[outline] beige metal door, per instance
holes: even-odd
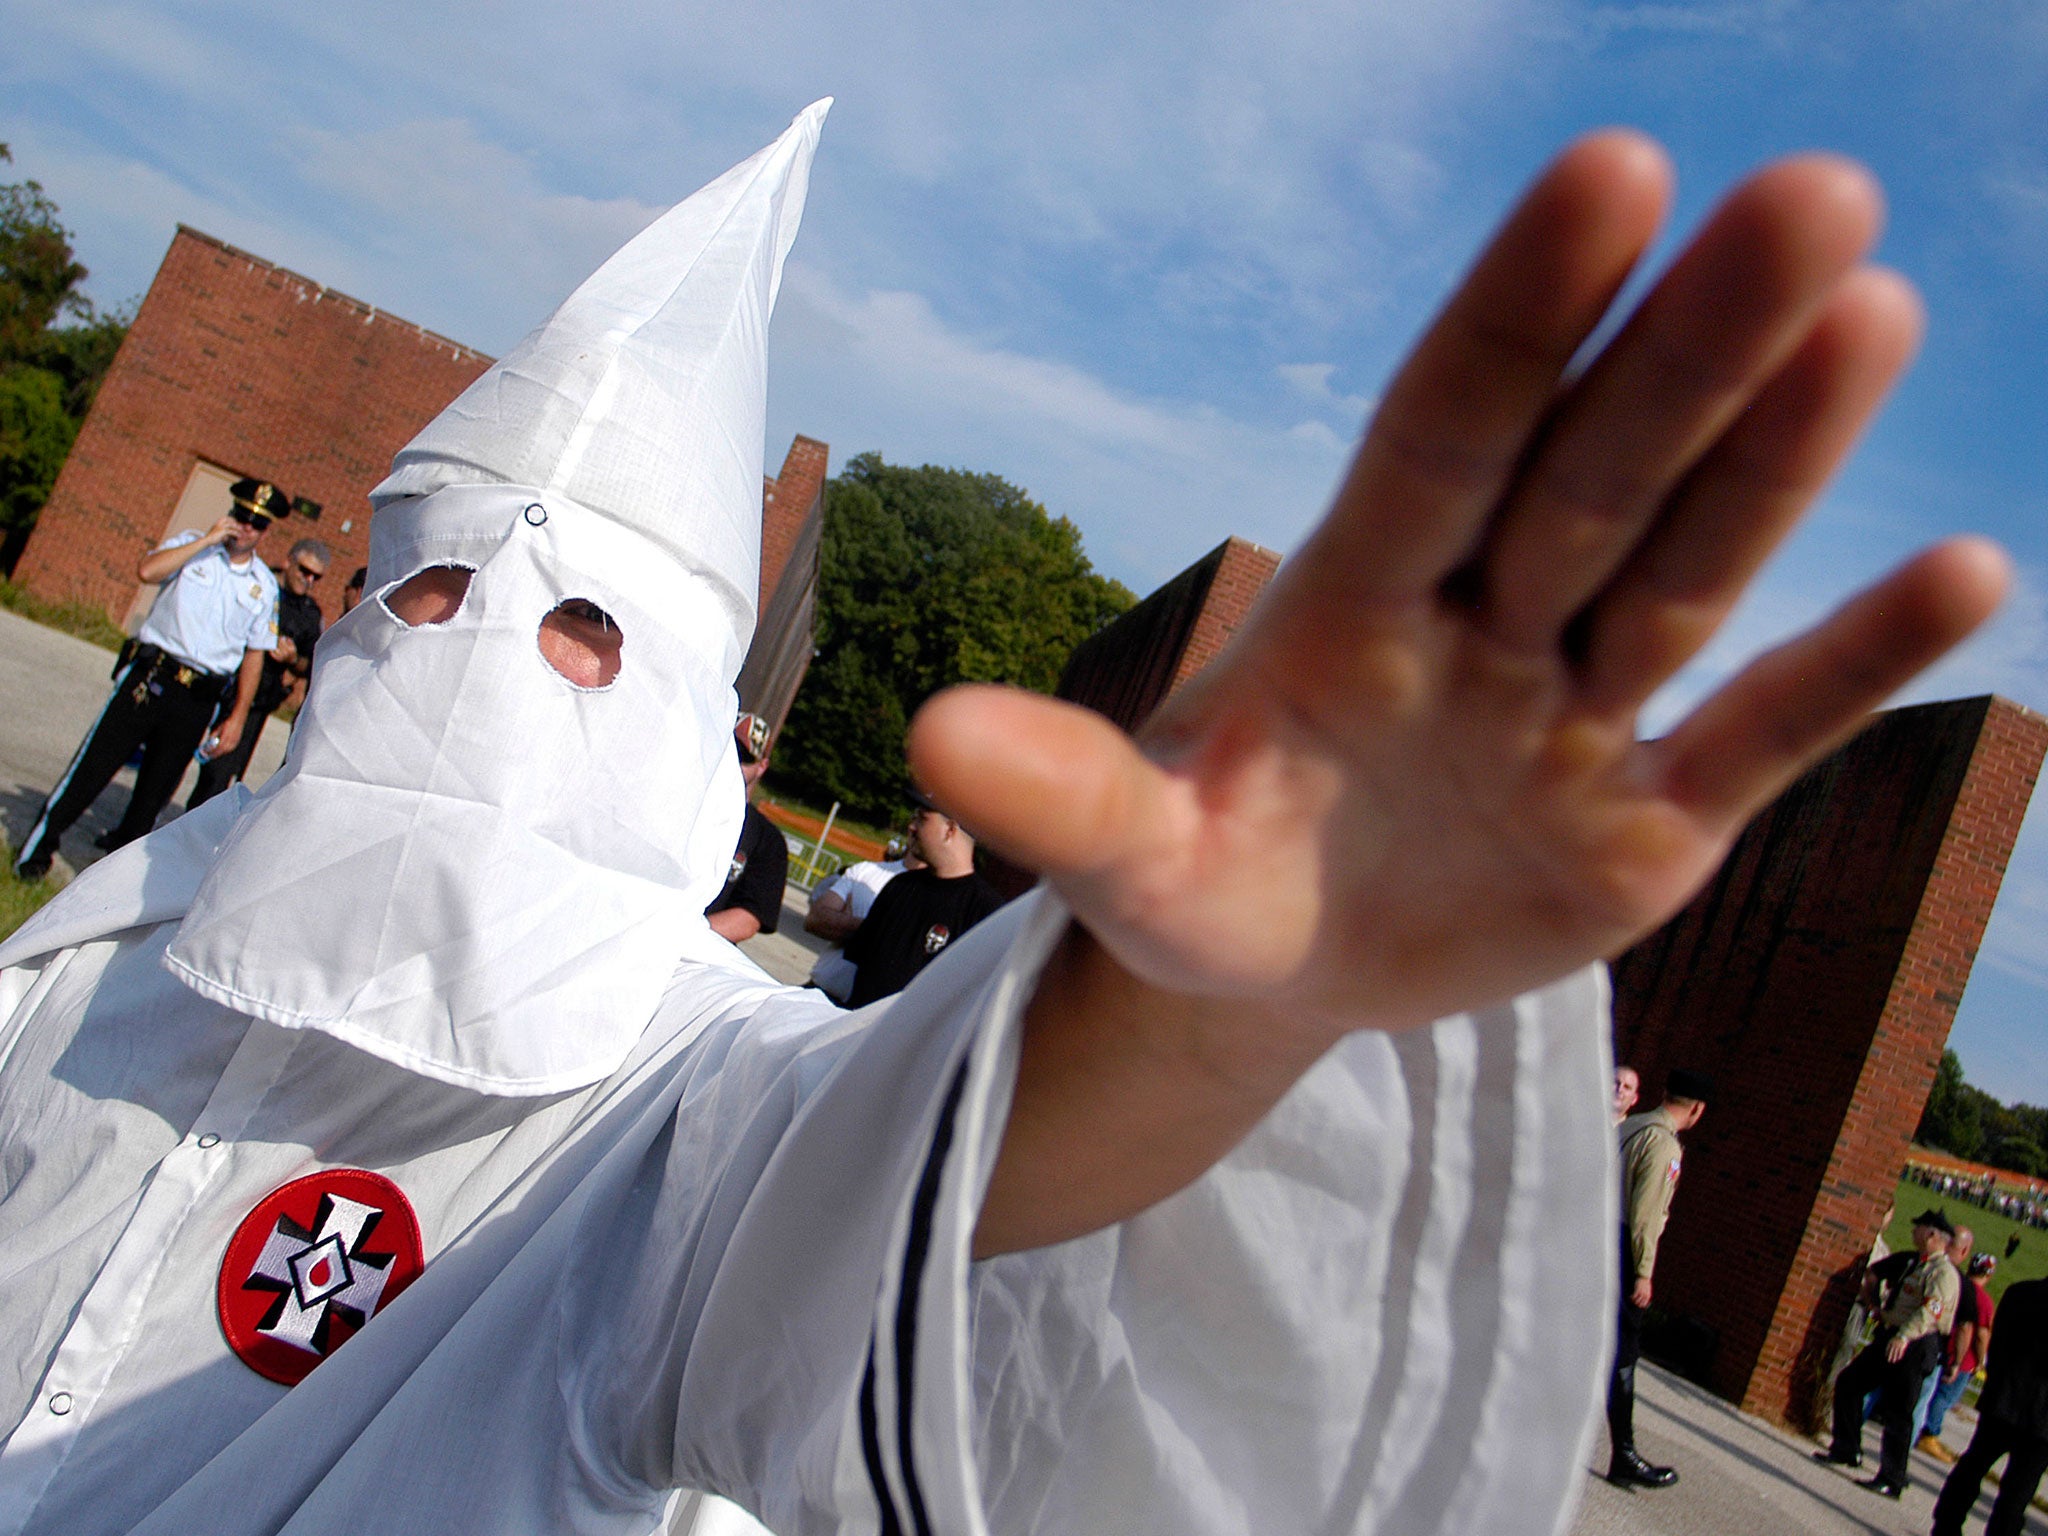
[[[233,504],[230,489],[239,476],[234,472],[201,460],[196,459],[183,492],[159,540],[159,544],[188,529],[206,530],[228,512]],[[121,625],[130,636],[137,632],[146,618],[159,589],[156,585],[139,585]]]

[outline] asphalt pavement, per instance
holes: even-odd
[[[114,655],[96,646],[0,609],[0,818],[10,850],[17,848],[37,818],[49,790],[62,775],[109,695]],[[92,841],[118,821],[133,783],[132,769],[124,768],[62,840],[59,858],[73,872],[101,857]],[[255,788],[282,762],[289,732],[284,721],[268,720],[244,781]],[[178,815],[198,769],[192,764],[158,825]]]
[[[1865,1426],[1865,1467],[1854,1473],[1811,1460],[1821,1443],[1794,1435],[1743,1413],[1714,1395],[1645,1363],[1638,1368],[1637,1440],[1646,1459],[1678,1469],[1680,1481],[1669,1489],[1622,1491],[1604,1482],[1608,1446],[1604,1429],[1597,1435],[1573,1536],[1923,1536],[1930,1529],[1933,1503],[1950,1468],[1917,1448],[1911,1455],[1910,1484],[1902,1499],[1893,1501],[1859,1486],[1856,1479],[1874,1473],[1880,1432],[1874,1422]],[[1974,1415],[1956,1408],[1944,1425],[1944,1443],[1960,1452],[1976,1427]],[[1996,1485],[1987,1482],[1976,1514],[1965,1526],[1967,1536],[1980,1530]],[[2031,1510],[2024,1528],[2030,1536],[2048,1534],[2048,1517]]]

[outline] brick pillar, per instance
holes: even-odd
[[[1280,557],[1272,551],[1233,536],[1147,596],[1144,600],[1077,646],[1063,671],[1055,696],[1093,708],[1134,734],[1157,706],[1220,654],[1279,567]],[[1035,873],[990,852],[982,856],[982,873],[1008,897],[1019,895],[1035,881]]]
[[[1688,1141],[1684,1172],[1656,1267],[1656,1301],[1670,1322],[1663,1337],[1677,1364],[1747,1410],[1802,1429],[1814,1421],[1816,1388],[1833,1352],[1869,1245],[1893,1193],[2048,745],[2048,719],[2003,699],[1984,697],[1890,711],[1792,787],[1745,830],[1717,877],[1679,916],[1614,963],[1617,1053],[1642,1071],[1649,1102],[1672,1066],[1703,1068],[1717,1078],[1718,1097]]]
[[[765,484],[758,612],[766,614],[786,564],[800,541],[806,523],[820,505],[828,467],[829,447],[825,443],[801,435],[795,436],[779,475]]]
[[[1094,708],[1134,734],[1155,709],[1220,654],[1279,567],[1280,557],[1274,552],[1233,536],[1147,596],[1144,600],[1077,646],[1063,671],[1056,696]]]
[[[1187,637],[1168,692],[1168,697],[1219,656],[1279,568],[1280,557],[1276,552],[1233,536],[1214,555],[1218,562],[1205,599]]]

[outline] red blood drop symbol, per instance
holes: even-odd
[[[316,1289],[326,1286],[329,1276],[331,1259],[324,1257],[308,1272],[308,1284]]]

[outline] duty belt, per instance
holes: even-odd
[[[205,671],[154,645],[137,644],[134,651],[131,690],[139,704],[147,693],[160,691],[164,686],[175,686],[190,692],[220,694],[228,680],[225,676]]]

